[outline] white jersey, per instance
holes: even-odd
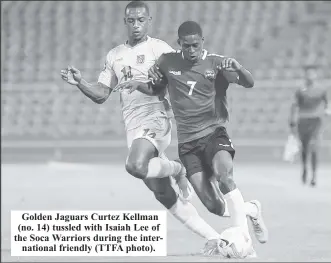
[[[148,71],[150,68],[163,53],[169,53],[174,51],[167,43],[161,40],[149,37],[147,37],[147,40],[133,47],[127,44],[123,44],[116,47],[109,52],[107,56],[105,66],[102,72],[100,73],[98,81],[99,82],[113,89],[118,84],[132,80],[137,80],[143,82],[148,82]],[[125,90],[123,90],[120,95],[120,99],[122,108],[122,112],[126,130],[130,130],[139,126],[147,119],[151,120],[151,116],[158,116],[162,115],[163,118],[166,113],[166,104],[167,102],[163,96],[149,96],[139,91],[135,91],[130,94]]]

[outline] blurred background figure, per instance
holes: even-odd
[[[290,127],[293,134],[297,134],[301,144],[302,177],[302,182],[305,184],[307,180],[307,164],[310,157],[311,159],[312,177],[310,182],[311,186],[316,186],[316,177],[318,161],[318,155],[322,132],[323,123],[328,112],[327,86],[317,86],[316,84],[317,80],[316,67],[312,66],[308,66],[304,68],[304,81],[303,86],[296,90],[294,97],[294,101],[291,108],[290,119]]]

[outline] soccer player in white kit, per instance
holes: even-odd
[[[146,185],[154,194],[157,200],[164,206],[181,222],[191,230],[207,240],[219,239],[219,234],[201,218],[195,208],[185,197],[190,197],[190,186],[185,176],[186,172],[184,167],[180,162],[167,160],[163,153],[170,143],[171,139],[171,123],[167,110],[169,106],[164,94],[160,96],[151,96],[135,91],[129,94],[126,89],[120,92],[120,98],[127,137],[129,152],[126,163],[126,170],[135,177],[143,180]],[[92,84],[83,79],[79,70],[71,66],[61,71],[62,79],[70,84],[75,85],[88,97],[96,103],[104,103],[117,85],[131,80],[135,80],[148,82],[148,70],[163,53],[172,52],[172,48],[166,42],[147,36],[151,19],[148,6],[142,1],[132,1],[125,7],[125,24],[128,30],[128,42],[112,49],[107,56],[105,66],[99,76],[98,83]],[[170,176],[175,178],[185,198],[179,198],[171,184]]]

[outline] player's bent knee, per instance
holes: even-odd
[[[217,153],[216,154],[213,159],[213,170],[214,174],[218,180],[225,180],[230,177],[232,178],[233,174],[233,161],[231,156],[230,153],[229,153],[225,151],[221,151]]]
[[[223,151],[219,151],[215,156],[213,160],[213,171],[215,176],[220,183],[220,189],[223,194],[225,194],[235,189],[236,185],[233,179],[233,161],[231,156],[229,152]]]
[[[139,179],[145,179],[147,175],[148,169],[147,164],[146,166],[143,162],[137,161],[132,161],[134,162],[128,161],[126,164],[126,171],[133,176]]]

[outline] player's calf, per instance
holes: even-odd
[[[308,144],[304,142],[302,144],[301,156],[302,166],[302,181],[305,185],[307,178],[307,166],[308,148]]]
[[[242,227],[247,233],[249,235],[248,231],[248,227],[246,215],[245,210],[245,203],[242,195],[240,191],[236,186],[233,180],[233,163],[231,154],[227,151],[223,150],[219,150],[214,156],[212,162],[212,166],[215,177],[219,180],[220,189],[224,195],[224,199],[228,207],[229,212],[231,216],[233,226]]]
[[[168,209],[170,209],[177,201],[178,196],[177,195],[174,189],[172,188],[169,177],[165,178],[160,178],[148,179],[144,180],[144,182],[148,188],[152,191],[155,197],[162,205]]]
[[[201,200],[204,205],[207,209],[208,211],[214,214],[219,216],[223,216],[225,212],[225,205],[220,199],[216,199],[202,198]]]
[[[217,194],[212,184],[209,180],[205,172],[197,172],[189,177],[189,181],[190,181],[195,191],[195,192],[208,211],[214,214],[222,217],[225,211],[225,204],[223,198]]]
[[[315,135],[311,141],[310,145],[311,151],[311,160],[312,176],[310,184],[314,187],[316,184],[316,179],[318,163],[318,158],[319,142],[319,137],[317,134],[316,137]]]

